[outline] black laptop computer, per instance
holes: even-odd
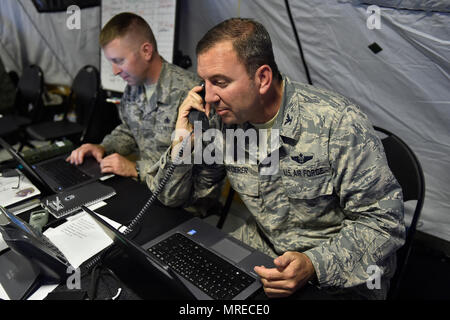
[[[21,164],[24,169],[29,173],[33,182],[39,184],[39,187],[45,189],[41,191],[48,193],[59,193],[73,189],[92,182],[99,179],[102,175],[100,166],[94,157],[86,157],[83,162],[83,164],[77,166],[65,161],[67,155],[60,156],[31,165],[27,163],[21,155],[11,146],[0,137],[0,145],[11,154],[12,157]]]
[[[262,286],[258,276],[253,270],[254,266],[259,266],[263,265],[269,268],[274,267],[273,258],[250,247],[230,236],[199,218],[190,219],[142,246],[136,245],[95,213],[86,207],[82,207],[103,229],[108,236],[116,243],[125,247],[129,255],[133,255],[146,263],[155,272],[165,275],[168,282],[178,287],[180,291],[184,291],[185,296],[191,296],[199,300],[246,300],[261,290]]]

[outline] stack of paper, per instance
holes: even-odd
[[[65,255],[67,259],[74,268],[78,268],[81,264],[105,248],[112,244],[112,240],[107,236],[103,230],[85,211],[67,218],[67,222],[55,228],[49,228],[44,233],[61,252]],[[102,218],[113,226],[117,228],[121,226],[120,224],[102,216]]]

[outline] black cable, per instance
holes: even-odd
[[[121,285],[121,281],[117,276],[110,268],[106,268],[102,264],[95,266],[91,273],[91,280],[88,292],[88,296],[90,300],[97,300],[97,291],[100,285],[102,278],[109,277],[115,280],[117,288],[118,286],[118,291],[114,296],[109,287],[106,283],[105,287],[109,294],[109,300],[113,300],[119,296],[122,290]]]
[[[299,51],[302,61],[305,71],[308,83],[311,85],[313,85],[310,75],[309,71],[304,55],[300,40],[295,24],[294,20],[291,13],[289,2],[288,0],[285,0],[285,4],[289,18],[295,37]]]
[[[169,166],[165,175],[158,186],[158,187],[149,199],[142,208],[138,214],[131,222],[123,233],[124,236],[129,236],[126,238],[130,238],[130,234],[134,231],[133,229],[138,223],[142,218],[146,212],[151,206],[165,186],[174,172],[176,164],[179,162],[183,155],[184,150],[193,133],[193,130],[189,135],[189,136],[183,139],[182,145],[180,150],[173,162]],[[86,271],[82,273],[84,274],[88,273],[94,266],[94,270],[104,258],[108,255],[110,251],[114,246],[114,243],[101,252],[89,260],[82,268]],[[136,232],[131,238],[133,238],[140,232]],[[139,228],[142,226],[138,224]],[[136,230],[139,231],[140,229]]]
[[[142,224],[139,224],[133,228],[131,231],[127,233],[127,238],[131,240],[134,240],[140,233],[142,228]],[[123,227],[127,228],[126,226]],[[125,231],[127,230],[126,228]],[[125,232],[124,233],[125,235]]]
[[[183,155],[183,151],[193,132],[192,130],[188,137],[183,140],[182,145],[178,154],[176,158],[169,166],[165,175],[161,181],[157,188],[152,194],[150,198],[142,208],[138,214],[131,222],[127,227],[127,228],[123,233],[125,236],[131,233],[134,227],[140,220],[148,209],[153,203],[156,199],[160,192],[162,191],[172,175],[175,169],[176,164],[179,162]]]
[[[91,269],[102,263],[102,262],[106,257],[108,255],[115,249],[119,248],[113,245],[115,244],[111,244],[85,263],[85,264],[80,267],[82,269],[81,276],[82,277],[86,276],[90,271],[91,273]]]

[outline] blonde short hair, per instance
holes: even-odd
[[[102,29],[100,33],[99,42],[101,47],[105,46],[115,39],[123,37],[127,35],[133,35],[133,37],[141,37],[143,41],[147,41],[151,43],[153,47],[155,52],[157,52],[157,44],[153,33],[150,27],[146,21],[141,17],[133,13],[125,12],[114,16],[110,19]]]

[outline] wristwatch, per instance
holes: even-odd
[[[137,179],[140,180],[140,171],[138,163],[136,161],[136,166],[135,167],[137,174]]]

